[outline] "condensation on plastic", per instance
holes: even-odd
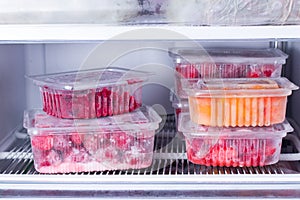
[[[77,132],[87,134],[91,131],[94,132],[105,133],[105,131],[118,130],[127,131],[134,130],[136,131],[142,129],[156,130],[158,127],[158,123],[160,123],[161,119],[155,111],[151,108],[147,106],[142,106],[142,107],[131,113],[96,119],[92,119],[88,120],[82,119],[70,120],[72,119],[61,119],[48,115],[39,109],[33,110],[29,110],[24,112],[24,127],[28,129],[29,136],[34,135],[65,134]]]
[[[61,0],[45,0],[41,1],[37,0],[9,0],[11,1],[0,0],[0,24],[33,24],[44,23],[48,24],[71,23],[101,23],[108,24],[122,22],[130,20],[137,16],[141,8],[137,0]]]
[[[161,119],[155,111],[149,107],[144,106],[133,113],[98,119],[86,120],[72,120],[60,119],[47,115],[40,110],[33,110],[25,111],[24,118],[24,127],[27,128],[31,141],[35,169],[42,173],[58,173],[81,172],[112,170],[137,169],[145,168],[151,165],[153,157],[154,137],[156,128],[157,130]]]
[[[166,15],[167,21],[177,23],[199,25],[244,25],[285,24],[300,24],[300,0],[271,0],[267,1],[255,0],[204,0],[200,1],[196,0],[189,0],[185,1],[177,0],[168,0],[164,3],[167,3],[166,7]]]
[[[46,0],[42,1],[34,0],[0,0],[0,24],[39,24],[43,23],[48,24],[76,23],[97,24],[136,24],[155,23],[159,24],[163,23],[191,25],[260,25],[271,24],[275,25],[282,24],[300,24],[300,0],[271,0],[267,1],[253,0],[184,0],[105,0]]]
[[[197,125],[191,121],[188,113],[182,113],[179,118],[179,131],[182,131],[185,137],[187,152],[187,156],[190,161],[194,163],[210,166],[216,166],[239,167],[261,166],[273,164],[279,161],[282,139],[289,132],[294,131],[290,124],[286,121],[280,124],[266,127],[236,128],[214,127]]]
[[[194,84],[188,81],[184,84],[189,96],[189,108],[192,121],[201,125],[234,127],[251,126],[269,126],[269,125],[283,122],[285,118],[287,98],[292,92],[292,90],[298,89],[298,87],[285,78],[270,79],[266,78],[258,79],[223,79],[195,80]]]
[[[273,49],[269,48],[265,49],[243,48],[212,48],[206,49],[183,47],[169,49],[169,55],[173,60],[176,71],[175,76],[175,93],[182,98],[187,98],[187,94],[183,90],[181,80],[183,79],[198,78],[208,79],[206,78],[258,78],[267,77],[276,78],[281,77],[282,65],[286,63],[287,55],[278,49]]]

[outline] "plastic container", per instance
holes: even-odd
[[[43,110],[48,114],[59,118],[74,119],[87,119],[103,117],[126,113],[134,110],[142,105],[142,86],[147,79],[150,73],[119,68],[109,67],[111,68],[78,71],[35,76],[29,77],[40,87],[43,103]]]
[[[50,24],[73,23],[77,24],[82,23],[93,24],[97,23],[104,24],[114,24],[122,22],[131,21],[136,17],[141,9],[138,0],[88,0],[78,0],[74,1],[64,0],[45,0],[41,1],[37,0],[26,0],[25,2],[22,0],[12,0],[8,1],[0,1],[0,24],[35,24],[46,23]]]
[[[211,48],[207,49],[195,48],[170,48],[170,54],[174,63],[176,71],[175,76],[175,85],[176,93],[182,98],[187,98],[187,94],[183,90],[181,81],[182,79],[197,78],[209,79],[210,78],[248,78],[269,77],[276,78],[281,77],[282,65],[286,63],[287,55],[278,49],[259,49],[225,48]]]
[[[172,104],[173,109],[174,107],[175,121],[176,129],[178,132],[178,124],[179,114],[181,113],[185,113],[189,112],[189,108],[188,99],[178,99],[174,93],[173,90],[171,90],[170,95],[170,100]]]
[[[134,112],[116,116],[97,119],[85,120],[75,120],[61,119],[50,116],[39,110],[33,110],[25,111],[24,118],[24,127],[28,129],[28,134],[30,135],[35,169],[39,172],[44,173],[57,173],[82,172],[112,170],[136,169],[145,168],[152,164],[155,130],[158,129],[161,119],[155,111],[149,107],[144,106]]]
[[[273,125],[268,127],[254,127],[242,128],[238,127],[232,128],[223,128],[198,125],[192,122],[188,113],[184,113],[180,115],[179,122],[179,130],[182,131],[185,137],[186,147],[188,160],[196,164],[211,166],[242,167],[252,167],[269,165],[278,163],[281,149],[282,139],[287,133],[293,131],[293,129],[287,121],[280,124]]]
[[[185,84],[186,90],[189,96],[189,105],[191,120],[198,124],[210,126],[223,126],[227,127],[244,126],[269,126],[269,125],[283,122],[285,118],[287,98],[292,92],[292,90],[298,89],[298,87],[285,78],[279,78],[275,79],[267,78],[262,78],[252,79],[243,78],[239,79],[218,79],[186,81]]]
[[[187,1],[177,0],[166,0],[167,4],[166,11],[166,17],[167,21],[180,24],[193,25],[247,25],[286,24],[299,24],[300,20],[299,10],[300,6],[299,1],[287,0],[270,0],[266,1],[248,0],[239,1],[233,0],[221,1],[223,0],[191,0]]]

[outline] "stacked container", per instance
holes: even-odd
[[[40,88],[43,104],[43,110],[33,110],[25,111],[24,120],[24,127],[28,129],[31,140],[34,162],[36,170],[43,173],[55,173],[80,172],[145,168],[151,165],[152,161],[154,141],[154,134],[161,120],[157,113],[151,108],[146,106],[142,106],[142,86],[151,74],[139,71],[128,70],[119,68],[108,68],[104,69],[87,70],[37,76],[30,77]]]
[[[218,166],[261,166],[276,163],[279,159],[282,137],[292,129],[285,119],[287,97],[298,87],[285,78],[280,78],[282,66],[285,62],[287,55],[277,49],[199,49],[177,48],[170,51],[175,64],[176,71],[175,80],[175,94],[183,100],[188,97],[189,107],[189,115],[183,114],[178,121],[179,129],[185,136],[188,157],[191,162],[198,164]]]

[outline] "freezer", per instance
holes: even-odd
[[[300,198],[300,113],[299,100],[300,72],[299,68],[300,58],[300,2],[284,0],[264,1],[184,1],[159,0],[93,1],[21,1],[0,1],[0,197],[42,198],[49,197],[139,198]]]

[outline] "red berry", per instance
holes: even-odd
[[[124,132],[117,132],[113,134],[111,139],[115,144],[117,148],[124,150],[129,149],[132,143],[133,141],[134,143],[134,139],[133,137],[129,135]]]
[[[71,141],[76,145],[80,145],[82,142],[82,135],[77,133],[72,133],[72,135],[70,137]]]
[[[53,136],[51,135],[47,135],[49,136],[32,136],[31,141],[33,149],[34,148],[36,148],[40,150],[50,150],[53,146]]]
[[[275,66],[271,64],[268,64],[264,65],[262,69],[264,76],[269,77],[271,77],[273,73],[275,70]]]
[[[72,145],[70,141],[69,140],[68,136],[62,135],[56,135],[54,136],[53,137],[53,147],[55,150],[62,151],[68,151],[69,147],[70,149]]]
[[[89,160],[89,156],[85,149],[83,148],[72,148],[71,151],[65,154],[65,159],[63,159],[67,162],[75,163],[80,162],[82,163],[90,161]]]
[[[98,139],[97,135],[91,134],[86,134],[84,135],[83,144],[84,148],[91,154],[93,154],[98,148]]]
[[[44,151],[37,153],[38,152],[34,152],[35,160],[36,164],[40,167],[55,166],[59,165],[62,161],[60,154],[53,150],[49,150],[51,151]]]

